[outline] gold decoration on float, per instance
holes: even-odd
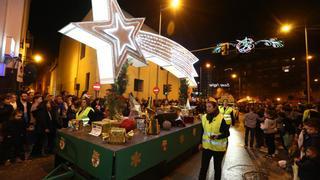
[[[65,148],[65,140],[62,136],[59,141],[59,145],[61,151],[62,150]]]
[[[183,134],[181,134],[179,138],[180,145],[181,144],[183,144],[185,140],[185,138]]]
[[[196,136],[197,133],[197,129],[195,128],[193,128],[192,133],[193,136]]]
[[[135,152],[131,157],[131,166],[136,167],[141,163],[141,153],[137,152]]]
[[[93,152],[91,160],[92,166],[96,168],[97,167],[99,166],[100,162],[100,154],[95,150],[93,150]]]
[[[168,147],[168,141],[166,140],[162,140],[161,147],[162,147],[162,151],[165,151],[163,152],[167,151]]]

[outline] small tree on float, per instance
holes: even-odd
[[[188,97],[188,89],[189,85],[186,79],[180,79],[179,97],[179,101],[180,105],[185,105],[187,101]]]
[[[107,102],[107,106],[109,110],[109,115],[110,119],[117,119],[117,116],[122,114],[122,112],[126,105],[125,98],[124,99],[123,94],[126,90],[126,89],[128,82],[127,71],[128,67],[128,63],[124,64],[120,73],[118,77],[115,81],[115,83],[111,85],[111,89],[108,89],[109,93],[106,98]]]

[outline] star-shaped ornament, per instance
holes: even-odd
[[[60,32],[77,40],[97,50],[97,55],[100,79],[100,83],[105,84],[115,83],[113,82],[118,76],[122,67],[127,61],[129,56],[131,57],[133,66],[139,67],[147,65],[146,61],[136,41],[136,38],[143,25],[144,18],[133,18],[127,19],[122,12],[116,0],[92,0],[92,6],[94,17],[94,21],[85,22],[71,23],[61,30]],[[99,7],[106,7],[108,13],[98,13],[102,9]]]

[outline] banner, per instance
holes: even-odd
[[[24,69],[23,64],[20,60],[18,63],[17,76],[17,82],[21,82],[19,83],[23,82]]]

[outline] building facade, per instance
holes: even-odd
[[[0,88],[1,86],[0,93],[12,92],[18,90],[20,87],[20,85],[23,81],[23,63],[26,59],[27,55],[27,51],[30,46],[27,37],[30,4],[31,0],[0,0]]]

